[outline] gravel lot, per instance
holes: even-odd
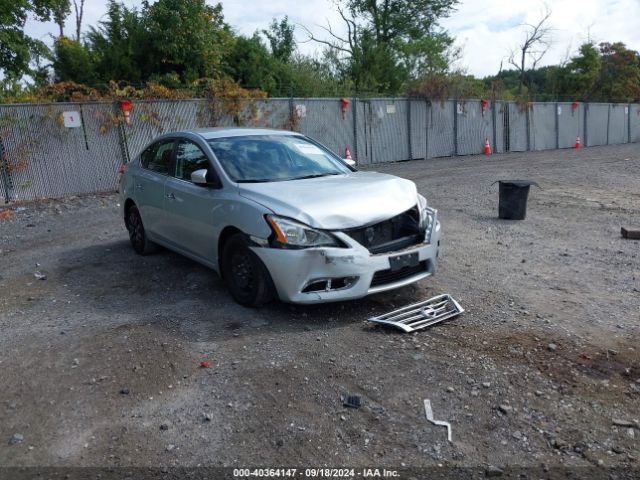
[[[168,251],[141,258],[131,250],[114,194],[10,206],[13,217],[0,220],[0,466],[381,466],[396,467],[454,466],[609,467],[638,468],[640,457],[640,242],[621,238],[620,226],[640,227],[640,145],[442,159],[383,165],[376,169],[412,179],[441,215],[444,251],[438,275],[415,286],[353,302],[304,307],[276,303],[256,311],[235,305],[214,272]],[[468,311],[463,316],[411,335],[367,324],[367,316],[441,293],[452,293]],[[544,188],[531,190],[527,220],[520,222],[497,220],[497,179],[534,179]],[[425,422],[423,399],[430,398],[436,418],[452,422],[453,444],[446,441],[446,430]],[[348,393],[362,396],[361,409],[344,408],[340,397]],[[198,368],[206,360],[211,368]]]

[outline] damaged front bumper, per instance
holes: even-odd
[[[307,304],[357,299],[370,294],[382,292],[406,286],[435,274],[440,253],[440,224],[436,221],[428,242],[421,243],[401,250],[382,254],[371,254],[368,249],[358,243],[346,234],[339,232],[333,233],[349,248],[334,248],[326,247],[292,250],[256,246],[252,248],[268,269],[279,297],[284,302]]]

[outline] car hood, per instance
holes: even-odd
[[[239,184],[239,194],[258,203],[279,215],[292,218],[316,228],[332,230],[360,227],[387,219],[403,212],[415,206],[417,201],[417,192],[415,184],[411,181],[390,175],[373,172],[354,172],[348,174],[280,182]]]

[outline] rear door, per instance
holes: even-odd
[[[157,141],[141,154],[140,168],[136,170],[134,177],[135,200],[141,215],[145,229],[152,237],[165,237],[164,232],[167,228],[166,219],[164,215],[165,185],[169,176],[175,142],[174,138]]]
[[[168,225],[167,233],[169,241],[178,247],[204,260],[213,264],[217,261],[217,242],[219,226],[213,225],[214,211],[222,205],[223,199],[223,193],[219,186],[219,182],[207,156],[197,144],[188,140],[180,140],[177,144],[175,154],[175,176],[168,178],[165,189],[165,209]],[[201,169],[207,169],[209,173],[208,177],[211,185],[207,186],[192,184],[191,179],[191,172]]]

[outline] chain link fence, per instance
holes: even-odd
[[[145,145],[162,133],[216,126],[243,126],[295,130],[316,139],[342,157],[348,152],[361,165],[482,153],[486,142],[498,153],[573,147],[579,137],[583,146],[591,146],[640,142],[640,104],[536,102],[525,105],[502,101],[462,100],[432,101],[414,98],[275,98],[254,100],[232,110],[225,99],[213,99],[135,101],[131,110],[129,126],[125,123],[118,103],[72,103],[0,105],[0,200],[4,203],[116,190],[119,166],[139,153]]]

